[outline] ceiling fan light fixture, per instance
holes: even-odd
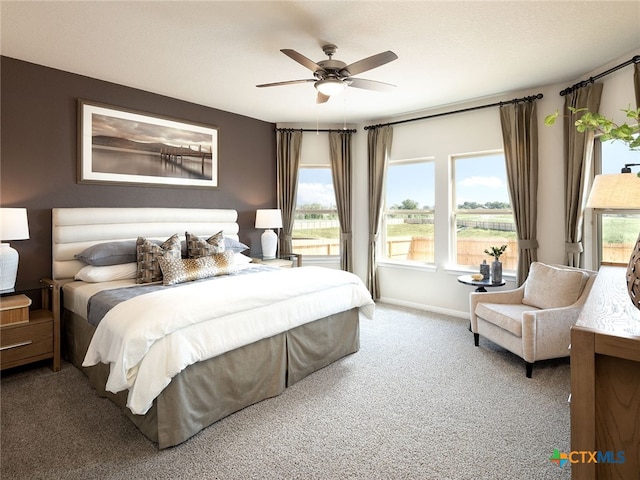
[[[314,85],[317,90],[321,93],[325,95],[330,96],[337,95],[343,92],[345,86],[344,82],[338,79],[332,78],[328,78],[321,80],[317,81]]]

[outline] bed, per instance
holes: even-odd
[[[66,359],[83,371],[96,391],[116,403],[138,428],[161,449],[177,445],[224,417],[250,405],[279,394],[308,375],[358,350],[360,316],[372,317],[374,302],[359,278],[347,272],[317,267],[282,269],[240,262],[241,254],[221,253],[210,257],[226,256],[230,264],[211,277],[165,285],[166,279],[140,285],[136,279],[92,273],[109,269],[88,267],[85,258],[78,260],[78,256],[91,247],[131,242],[141,237],[158,244],[177,233],[180,237],[183,257],[190,236],[200,241],[221,231],[225,242],[238,242],[237,211],[227,209],[140,208],[60,208],[52,210],[52,277],[62,284],[63,349]],[[98,299],[109,298],[113,303],[102,309]],[[89,268],[93,276],[82,274]]]

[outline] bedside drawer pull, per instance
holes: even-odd
[[[34,342],[30,341],[25,341],[27,342],[23,342],[11,345],[8,345],[0,348],[0,351],[2,351],[6,350],[20,347],[32,344]]]

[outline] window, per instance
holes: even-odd
[[[385,250],[381,253],[383,258],[390,260],[434,263],[434,205],[435,201],[434,188],[434,161],[427,159],[414,159],[412,160],[393,160],[388,162],[386,175],[384,204],[381,229],[381,244]]]
[[[456,265],[476,268],[486,259],[488,264],[492,259],[484,253],[484,250],[492,246],[508,245],[507,249],[500,259],[503,264],[503,270],[513,271],[517,269],[518,254],[516,229],[509,197],[504,154],[500,152],[490,152],[452,156],[453,188],[452,240],[453,260]]]
[[[306,166],[299,166],[299,172],[292,242],[293,250],[297,253],[304,255],[340,255],[339,242],[340,230],[331,170],[330,166]]]
[[[597,249],[597,265],[603,262],[628,264],[640,230],[640,214],[637,210],[623,211],[612,213],[595,210],[596,239]],[[623,143],[614,141],[600,142],[597,138],[595,147],[596,155],[596,173],[602,173],[606,174],[619,173],[624,164],[633,163],[640,163],[640,151],[630,152]]]

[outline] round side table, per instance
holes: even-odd
[[[500,282],[494,282],[490,279],[479,280],[475,280],[469,275],[463,275],[456,278],[459,282],[467,285],[476,286],[476,292],[487,292],[486,287],[497,287],[504,286],[506,282],[503,280]]]

